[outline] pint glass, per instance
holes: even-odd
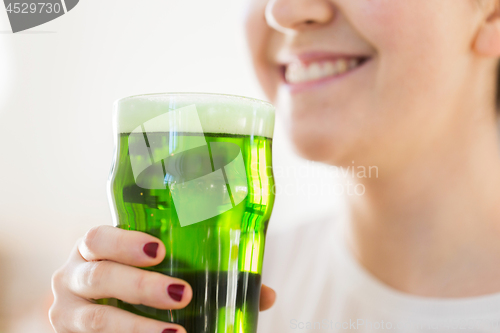
[[[274,185],[271,154],[274,123],[274,107],[267,102],[238,96],[188,93],[170,93],[128,97],[115,102],[114,121],[116,148],[108,189],[115,226],[123,229],[142,231],[163,240],[167,253],[161,264],[146,269],[185,280],[192,286],[193,298],[186,308],[178,310],[160,310],[137,304],[129,304],[119,300],[104,300],[105,304],[114,305],[139,315],[182,325],[188,332],[207,333],[239,332],[250,333],[256,331],[261,283],[261,274],[266,232],[274,201]]]

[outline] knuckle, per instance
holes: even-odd
[[[93,332],[105,332],[108,319],[109,308],[103,306],[94,306],[85,311],[83,317],[83,324]]]
[[[119,229],[115,230],[117,231],[115,236],[114,243],[115,246],[119,246],[120,245],[129,243],[129,237],[134,234],[126,231],[126,230]]]
[[[131,234],[124,230],[118,229],[113,233],[113,235],[107,238],[116,256],[121,257],[127,256],[128,251],[129,252],[130,247],[126,245],[130,245],[130,238]]]
[[[102,285],[102,281],[109,272],[109,264],[105,261],[99,261],[95,262],[89,263],[87,267],[83,272],[82,276],[83,284],[87,287],[91,289],[98,289]]]
[[[98,239],[102,228],[99,226],[90,229],[86,234],[83,239],[83,243],[87,249],[91,252],[92,252],[95,247],[96,242]]]
[[[52,285],[52,289],[55,294],[64,283],[64,273],[63,269],[57,269],[52,275],[51,281]]]
[[[57,307],[55,302],[50,308],[48,314],[50,322],[52,326],[55,330],[57,332],[59,332],[61,318],[62,318],[61,312],[58,306]]]
[[[138,297],[140,302],[144,301],[147,297],[146,293],[147,293],[148,280],[148,276],[147,272],[140,272],[142,273],[138,274],[134,282],[134,283]]]
[[[159,290],[160,286],[165,286],[164,277],[157,273],[145,271],[138,274],[134,281],[134,287],[137,289],[132,294],[135,302],[142,304],[163,304],[167,298],[165,293],[167,292],[163,293]]]

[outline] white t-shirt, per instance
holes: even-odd
[[[326,220],[303,225],[281,234],[269,235],[266,242],[263,271],[263,283],[274,289],[277,294],[276,304],[270,309],[259,314],[258,333],[305,332],[402,332],[406,333],[425,332],[500,332],[500,293],[479,297],[447,299],[420,297],[400,292],[380,282],[358,263],[347,247],[339,231],[345,224],[345,216],[339,216],[336,221]]]

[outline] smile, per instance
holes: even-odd
[[[365,58],[339,58],[332,60],[323,60],[310,62],[306,64],[301,62],[294,62],[283,67],[284,76],[286,83],[292,84],[300,84],[324,80],[326,78],[336,77],[360,67],[367,59]]]

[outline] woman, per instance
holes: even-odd
[[[273,310],[261,315],[259,326],[262,331],[294,331],[301,329],[355,330],[369,332],[381,329],[399,329],[404,332],[443,331],[465,328],[476,332],[497,332],[500,324],[500,161],[496,106],[497,72],[500,53],[500,0],[252,0],[249,6],[246,27],[255,70],[266,95],[277,106],[297,150],[308,159],[339,166],[377,166],[378,176],[353,177],[350,181],[363,185],[364,194],[348,196],[347,215],[307,225],[267,242],[263,282],[275,287],[287,304],[278,302]],[[107,227],[93,229],[77,244],[67,264],[53,276],[55,300],[49,316],[57,332],[136,332],[185,332],[182,327],[158,322],[92,303],[89,299],[112,297],[165,309],[185,307],[191,298],[191,288],[185,282],[133,268],[158,264],[166,252],[160,241],[146,234]],[[268,309],[274,302],[274,291],[264,286],[261,296],[261,309]],[[159,242],[157,251],[144,251],[146,244]],[[145,281],[141,284],[126,285],[124,281]]]

